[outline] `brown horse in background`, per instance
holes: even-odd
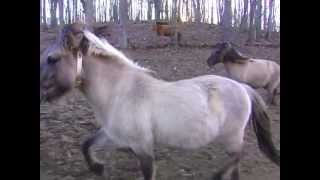
[[[157,33],[158,36],[162,36],[173,37],[177,32],[177,39],[179,44],[180,44],[181,38],[182,37],[181,33],[178,28],[171,25],[170,26],[168,22],[155,22],[157,23],[152,26],[152,30]]]
[[[269,93],[269,102],[273,104],[277,104],[275,99],[277,94],[279,93],[280,81],[280,66],[276,63],[272,61],[268,60],[258,59],[249,58],[244,56],[239,52],[229,43],[223,42],[225,43],[218,43],[212,52],[211,56],[208,58],[207,63],[210,68],[221,62],[223,63],[225,67],[229,77],[230,78],[249,85],[254,88],[262,88],[266,89]]]

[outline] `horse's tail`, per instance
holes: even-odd
[[[248,93],[252,102],[252,112],[251,116],[254,129],[257,138],[259,149],[272,161],[279,166],[280,166],[280,152],[275,146],[272,140],[271,127],[270,120],[271,120],[267,113],[266,108],[267,110],[266,105],[264,101],[260,95],[254,90],[250,87],[246,85],[243,86],[245,86]]]

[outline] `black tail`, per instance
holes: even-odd
[[[272,161],[279,166],[280,166],[280,151],[276,149],[276,148],[272,140],[271,127],[270,122],[270,118],[267,113],[266,111],[266,107],[265,103],[260,95],[251,88],[247,86],[246,87],[246,88],[250,96],[252,103],[252,121],[254,129],[258,142],[259,147],[262,152]]]

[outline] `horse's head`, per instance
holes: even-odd
[[[72,89],[76,85],[79,68],[79,63],[77,66],[77,63],[80,58],[82,62],[82,55],[85,55],[88,49],[89,42],[84,36],[83,31],[85,27],[83,24],[76,23],[74,24],[64,26],[59,34],[57,41],[53,45],[49,47],[43,55],[40,61],[40,89],[41,93],[40,102],[42,98],[43,99],[49,101],[56,99],[60,97]]]
[[[209,67],[212,67],[221,62],[222,62],[224,57],[228,52],[231,48],[231,44],[226,42],[222,43],[220,43],[216,44],[212,51],[211,55],[210,56],[207,60],[207,63]]]

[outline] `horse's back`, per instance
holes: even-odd
[[[252,59],[252,62],[250,62],[250,66],[248,70],[248,77],[246,77],[252,81],[250,82],[254,82],[259,85],[256,86],[263,87],[268,85],[268,84],[278,80],[279,77],[280,79],[280,67],[276,62],[268,60],[262,59]]]

